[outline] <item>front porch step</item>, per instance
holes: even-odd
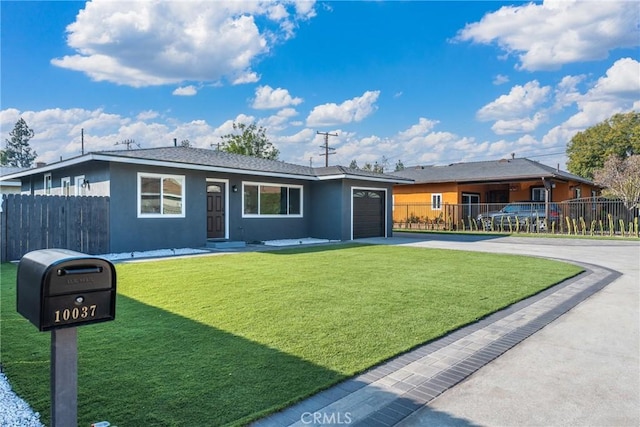
[[[242,241],[215,240],[207,240],[206,247],[214,249],[229,249],[242,248],[246,247],[246,242]]]

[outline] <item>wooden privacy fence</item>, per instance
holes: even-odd
[[[11,194],[2,196],[0,218],[0,257],[2,262],[20,259],[26,253],[34,250],[52,248],[62,248],[90,254],[109,253],[109,197],[75,197],[53,196],[36,196]]]

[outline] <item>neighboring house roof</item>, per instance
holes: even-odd
[[[0,166],[0,176],[8,175],[22,171],[27,169],[28,168],[16,167],[4,166]]]
[[[4,192],[5,191],[10,191],[9,187],[14,187],[18,190],[10,190],[13,191],[19,191],[20,187],[21,187],[21,183],[19,179],[10,179],[4,180],[0,179],[0,191]],[[26,169],[27,168],[0,166],[0,177],[16,173]]]
[[[185,147],[165,147],[161,148],[93,152],[77,157],[41,167],[12,174],[10,178],[18,178],[91,161],[106,161],[149,165],[244,174],[262,176],[268,176],[312,180],[320,180],[346,178],[394,183],[410,183],[410,179],[389,175],[341,167],[315,168],[277,161],[213,150]]]
[[[555,179],[561,181],[575,181],[595,185],[592,181],[559,169],[555,168],[524,158],[515,158],[515,159],[461,163],[455,163],[443,166],[421,166],[409,168],[394,173],[396,176],[413,179],[415,184],[426,183],[443,183],[447,182],[466,183],[482,183],[516,181],[535,179]]]

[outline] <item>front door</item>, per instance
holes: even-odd
[[[224,183],[207,183],[207,238],[225,238],[225,187]]]

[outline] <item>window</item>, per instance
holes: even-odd
[[[302,216],[302,186],[270,184],[264,183],[243,183],[243,216]]]
[[[143,217],[184,217],[184,176],[152,174],[142,174],[138,173],[138,216]]]
[[[581,187],[577,186],[579,187],[575,187],[575,195],[574,193],[575,198],[581,198],[582,196],[582,191]]]
[[[70,196],[71,194],[71,179],[70,177],[66,177],[61,179],[61,195],[64,196]]]
[[[441,209],[442,199],[442,194],[432,194],[431,199],[431,208],[435,210],[439,210]]]
[[[532,187],[531,190],[531,200],[536,201],[545,201],[545,195],[546,191],[544,187]]]
[[[44,175],[44,191],[45,195],[51,195],[52,183],[52,176],[50,173]]]

